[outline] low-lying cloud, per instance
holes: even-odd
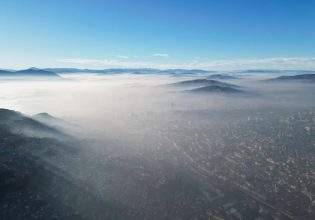
[[[117,59],[100,59],[78,58],[74,58],[64,59],[58,60],[58,62],[67,64],[75,67],[94,68],[149,68],[170,69],[174,68],[195,69],[218,70],[230,70],[253,69],[293,69],[310,70],[315,69],[315,57],[276,57],[274,58],[241,59],[219,60],[208,60],[194,59],[192,62],[178,63],[175,64],[170,61],[167,63],[154,62],[150,61],[136,61]],[[167,54],[154,54],[154,56],[167,58],[171,57]]]

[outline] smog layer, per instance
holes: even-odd
[[[303,74],[284,71],[280,73],[250,73],[246,72],[173,74],[157,73],[66,73],[54,78],[2,77],[0,84],[0,169],[1,219],[210,219],[314,219],[315,171],[315,103],[314,98],[315,86],[313,74]]]

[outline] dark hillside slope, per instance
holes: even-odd
[[[121,206],[117,207],[115,204],[104,201],[88,190],[88,188],[73,175],[67,167],[71,167],[71,161],[78,157],[80,151],[77,147],[78,144],[74,140],[65,142],[57,136],[62,133],[33,120],[17,112],[1,108],[0,113],[0,211],[0,219],[15,219],[19,220],[26,219],[99,219],[125,219],[128,217],[121,215]],[[28,136],[15,131],[21,131],[16,126],[26,127],[32,129],[40,129],[45,130],[45,134],[52,133],[49,137],[44,137]]]

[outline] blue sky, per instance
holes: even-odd
[[[31,66],[44,67],[73,67],[88,68],[133,67],[178,68],[227,69],[237,69],[256,68],[315,69],[315,1],[311,0],[158,0],[67,0],[0,0],[0,68],[23,68]]]

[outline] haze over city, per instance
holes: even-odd
[[[0,219],[96,220],[111,219],[232,219],[266,220],[273,219],[315,219],[315,104],[314,100],[315,84],[315,2],[308,0],[265,0],[249,1],[245,0],[147,1],[78,0],[74,1],[5,0],[0,2],[0,123]]]

